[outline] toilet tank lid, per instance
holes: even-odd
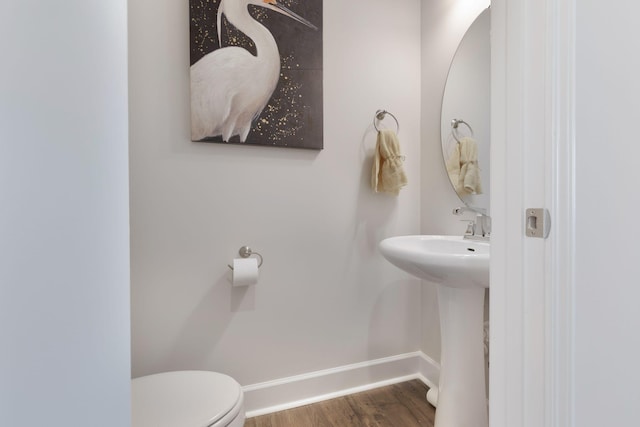
[[[157,374],[132,379],[132,427],[173,427],[177,426],[194,427],[209,427],[233,410],[241,400],[242,391],[239,384],[229,376],[218,373],[206,371],[177,371]]]

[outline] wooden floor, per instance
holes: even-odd
[[[380,388],[293,409],[248,419],[244,427],[400,427],[434,427],[435,410],[426,400],[425,396],[428,389],[419,379],[407,382]]]

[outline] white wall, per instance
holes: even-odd
[[[458,46],[468,28],[480,13],[489,5],[489,1],[481,0],[440,0],[422,2],[421,63],[422,74],[421,81],[421,134],[423,139],[421,158],[421,234],[447,234],[462,235],[466,228],[457,216],[452,215],[452,210],[462,204],[450,184],[442,158],[441,133],[441,103],[449,67]],[[437,308],[437,294],[435,285],[425,284],[422,299],[423,312],[422,323],[422,350],[434,359],[439,361],[440,349],[439,318]]]
[[[24,0],[0,4],[0,49],[2,56],[0,83],[0,425],[17,427],[48,426],[128,426],[130,421],[129,280],[127,128],[126,2]]]
[[[383,237],[420,232],[420,0],[388,1],[377,0],[324,0],[324,151],[314,151],[193,143],[189,141],[188,2],[131,0],[129,4],[130,24],[130,66],[133,376],[175,369],[210,369],[231,374],[243,385],[419,350],[420,346],[421,284],[383,260],[376,246]],[[372,193],[368,185],[375,135],[372,129],[373,114],[383,107],[397,116],[409,183],[398,197]],[[227,281],[229,263],[241,245],[249,245],[265,257],[258,286],[245,290],[231,289]]]
[[[578,2],[577,9],[576,95],[577,99],[576,136],[576,204],[577,208],[576,241],[575,362],[576,426],[585,427],[604,425],[636,425],[640,416],[640,398],[638,361],[640,357],[640,312],[637,305],[640,300],[640,267],[637,244],[640,234],[637,217],[640,210],[640,199],[635,190],[640,174],[637,160],[640,156],[640,147],[635,136],[635,128],[640,112],[638,100],[640,93],[640,58],[633,53],[640,51],[640,42],[635,29],[640,7],[636,2],[625,0],[614,5],[594,2]]]

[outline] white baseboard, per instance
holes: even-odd
[[[438,384],[440,365],[422,352],[415,352],[344,366],[290,377],[243,387],[246,409],[248,418],[293,408],[383,386],[420,378],[429,388]]]

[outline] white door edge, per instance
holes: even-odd
[[[493,220],[491,275],[491,325],[490,423],[491,427],[544,426],[573,427],[573,332],[575,221],[574,182],[575,133],[574,128],[574,95],[575,5],[573,1],[493,0],[492,5],[492,106],[491,201]],[[524,210],[530,207],[548,208],[551,213],[552,229],[548,240],[526,238],[524,234]]]

